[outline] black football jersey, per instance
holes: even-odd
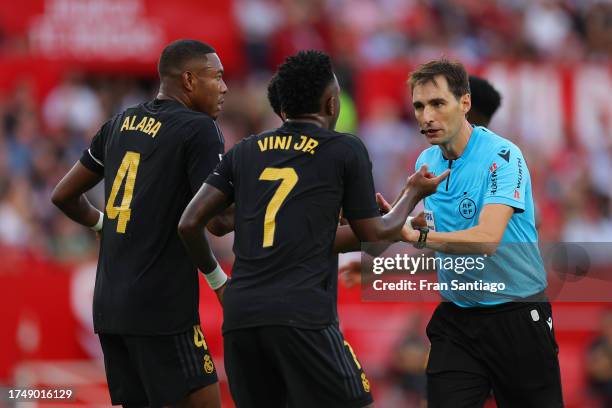
[[[177,101],[156,99],[126,110],[103,125],[80,160],[84,166],[104,176],[105,198],[105,213],[94,295],[94,327],[97,332],[146,335],[169,334],[186,330],[199,322],[198,310],[199,292],[197,269],[189,257],[177,233],[178,222],[186,206],[209,174],[219,162],[224,150],[223,137],[214,120],[205,114],[190,110]]]
[[[341,207],[347,219],[371,218],[378,215],[369,157],[363,144],[357,137],[323,129],[313,124],[298,122],[288,122],[278,129],[245,139],[227,153],[206,182],[233,198],[235,205],[235,233],[234,250],[236,257],[231,280],[224,294],[224,331],[266,325],[286,325],[304,328],[321,328],[335,322],[337,295],[337,258],[332,251]]]

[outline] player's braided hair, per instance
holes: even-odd
[[[158,64],[158,71],[161,78],[174,75],[180,75],[186,64],[193,59],[204,58],[207,54],[216,53],[214,48],[207,44],[196,40],[186,39],[182,39],[173,42],[166,46],[162,52]]]
[[[418,67],[416,71],[412,72],[408,81],[412,91],[416,85],[431,82],[435,82],[435,77],[441,75],[445,77],[447,81],[449,89],[457,99],[470,92],[468,77],[467,73],[463,65],[458,62],[452,62],[443,58],[431,61]]]
[[[319,112],[321,98],[326,88],[334,79],[334,75],[330,57],[321,51],[310,50],[301,52],[287,58],[283,64],[279,66],[277,73],[277,84],[278,94],[283,111],[289,118],[305,114]]]

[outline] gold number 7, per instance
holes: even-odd
[[[265,168],[261,174],[258,180],[271,181],[282,180],[279,186],[268,205],[266,209],[264,221],[263,248],[273,246],[276,223],[276,216],[280,207],[287,197],[298,181],[298,176],[293,168]]]

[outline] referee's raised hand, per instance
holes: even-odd
[[[429,172],[427,165],[423,165],[419,170],[410,176],[407,180],[406,187],[409,189],[415,189],[420,197],[423,198],[428,196],[436,192],[438,185],[448,177],[450,173],[449,169],[445,170],[443,173],[436,177],[433,173]]]

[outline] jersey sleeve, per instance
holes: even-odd
[[[424,157],[426,150],[422,152],[421,152],[415,162],[415,172],[417,172],[424,163]]]
[[[355,140],[350,140],[351,151],[346,157],[345,161],[343,201],[343,216],[348,219],[359,219],[375,217],[380,215],[375,199],[375,195],[374,184],[372,174],[372,165],[367,150],[361,141],[357,137],[349,136]]]
[[[208,176],[219,163],[224,151],[224,142],[222,133],[212,118],[204,117],[195,124],[194,130],[185,140],[185,151],[187,172],[191,188],[193,195],[197,192]]]
[[[80,159],[81,164],[90,170],[100,175],[104,175],[105,147],[104,149],[106,134],[110,126],[110,122],[106,122],[100,129],[93,138],[89,148],[83,151],[83,153]]]
[[[521,212],[525,210],[525,194],[528,174],[524,158],[520,150],[515,145],[506,145],[496,149],[494,154],[489,159],[489,166],[487,184],[487,189],[484,199],[483,204],[503,204],[514,208],[516,212]]]
[[[234,197],[234,158],[236,149],[238,145],[235,145],[231,150],[226,153],[213,171],[208,177],[205,182],[210,185],[213,186],[221,191],[233,201]]]

